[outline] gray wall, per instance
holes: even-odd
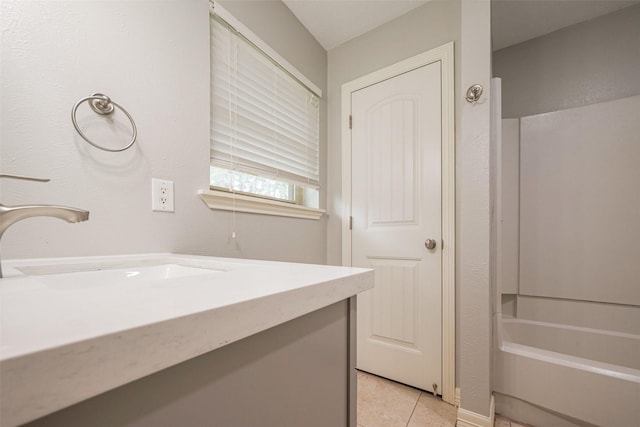
[[[640,94],[640,4],[583,23],[574,25],[547,35],[494,52],[493,57],[493,75],[502,78],[503,101],[502,106],[503,118],[514,118],[616,99]]]
[[[492,212],[490,206],[492,196],[491,181],[495,167],[491,158],[491,140],[495,131],[491,122],[491,109],[493,105],[491,86],[491,54],[490,1],[463,0],[461,11],[461,61],[458,65],[461,69],[461,86],[456,102],[460,117],[459,132],[456,150],[456,211],[457,215],[456,258],[457,337],[458,373],[457,381],[461,388],[461,409],[458,413],[458,419],[471,424],[479,421],[483,423],[492,421],[487,419],[477,420],[475,414],[494,416],[489,409],[491,401],[491,349],[492,281],[494,261],[491,257],[494,245],[491,233]],[[485,89],[481,99],[473,104],[464,99],[467,88],[479,83]],[[474,416],[467,420],[465,410],[474,412]]]
[[[6,258],[69,256],[153,252],[174,252],[321,263],[326,261],[326,220],[314,221],[209,210],[195,193],[208,187],[209,165],[209,16],[207,0],[179,1],[131,1],[124,2],[92,1],[2,2],[0,168],[0,172],[51,178],[51,183],[34,183],[0,179],[1,202],[6,205],[40,203],[71,205],[92,211],[88,222],[71,225],[55,219],[39,218],[25,220],[12,226],[2,238],[2,255]],[[225,2],[227,8],[325,92],[326,90],[326,53],[281,2]],[[75,101],[94,92],[103,92],[128,109],[138,125],[139,138],[133,148],[123,153],[103,153],[83,142],[71,125],[70,111]],[[78,116],[90,137],[115,146],[130,139],[129,123],[120,115],[114,125],[88,111],[85,103]],[[150,205],[151,177],[175,181],[176,213],[152,213]],[[326,177],[324,155],[326,135],[321,133],[323,181]],[[321,129],[326,121],[326,108],[321,109]],[[230,238],[233,227],[237,233],[236,240]]]

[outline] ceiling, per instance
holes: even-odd
[[[286,5],[324,48],[328,51],[346,42],[404,14],[428,2],[428,0],[283,0]]]
[[[640,4],[639,0],[492,0],[492,27],[493,49],[497,50],[514,44],[552,32],[561,28],[594,18],[634,4]],[[330,50],[344,43],[408,12],[428,2],[428,0],[283,0],[286,5],[326,50]],[[435,1],[450,1],[448,0],[431,0]]]

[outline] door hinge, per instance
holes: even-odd
[[[352,129],[352,115],[349,115],[349,129]]]
[[[353,228],[353,218],[354,217],[350,216],[349,221],[349,230],[352,230]]]

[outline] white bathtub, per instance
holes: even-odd
[[[640,335],[623,333],[528,320],[503,318],[499,314],[496,320],[498,348],[494,360],[494,391],[525,401],[530,404],[597,426],[618,427],[640,426]]]

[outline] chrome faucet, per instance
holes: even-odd
[[[40,216],[53,217],[64,220],[70,223],[74,223],[88,220],[89,216],[89,211],[64,206],[44,205],[29,205],[7,206],[0,204],[0,240],[6,230],[15,223],[23,219]],[[38,180],[24,177],[0,174],[0,177],[5,177],[21,179]],[[3,277],[2,273],[1,262],[0,263],[0,278]]]

